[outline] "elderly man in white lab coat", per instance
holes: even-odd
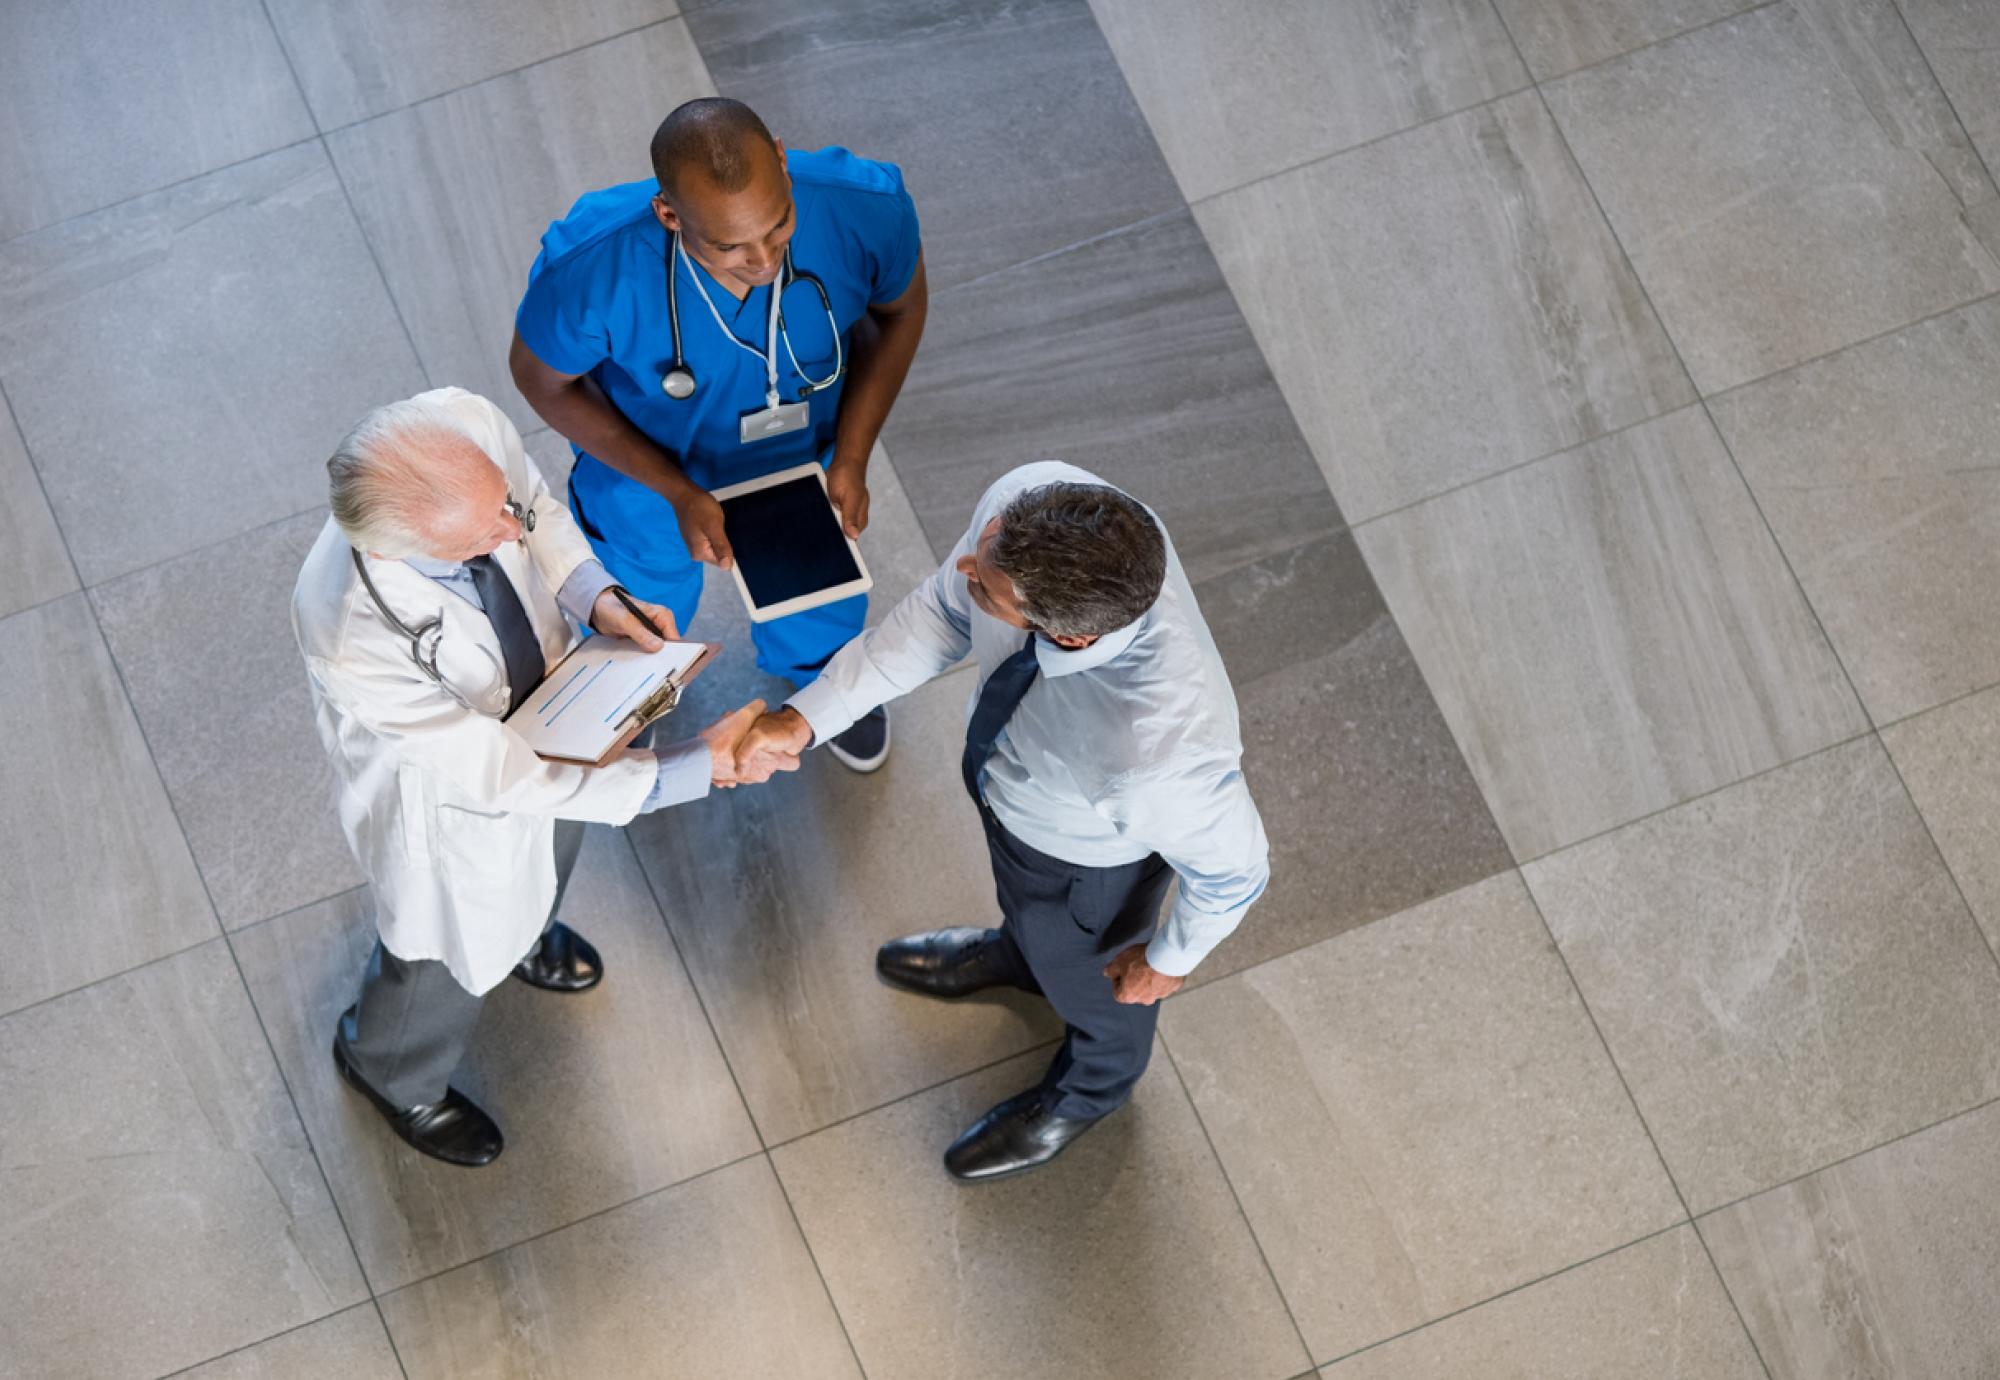
[[[293,624],[308,669],[318,732],[336,767],[341,825],[374,890],[379,936],[357,1003],[342,1015],[333,1045],[336,1067],[416,1150],[452,1164],[485,1165],[504,1144],[494,1120],[447,1082],[469,1039],[485,993],[511,975],[541,989],[572,994],[594,987],[603,973],[599,954],[555,917],[588,820],[614,824],[742,780],[733,752],[758,703],[660,752],[632,748],[600,768],[541,760],[502,720],[579,640],[576,623],[657,648],[634,606],[671,637],[672,615],[656,605],[624,602],[564,505],[552,496],[508,419],[491,401],[448,387],[375,410],[344,440],[329,462],[332,515],[308,556],[294,592]]]

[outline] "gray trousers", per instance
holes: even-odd
[[[342,1021],[336,1037],[346,1057],[362,1078],[393,1106],[404,1108],[441,1101],[473,1033],[484,998],[462,988],[444,963],[434,960],[404,960],[387,951],[378,940],[367,965],[354,1021]],[[584,839],[585,826],[579,821],[558,820],[555,827],[556,892],[544,930],[554,922]]]

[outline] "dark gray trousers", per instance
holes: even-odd
[[[1119,952],[1150,937],[1173,874],[1160,855],[1116,867],[1091,867],[1063,861],[1029,847],[1007,831],[982,804],[981,808],[1003,922],[1000,928],[1001,955],[1014,965],[1016,985],[1043,995],[1066,1023],[1066,1036],[1040,1086],[1056,1094],[1055,1111],[1067,1117],[1098,1117],[1123,1104],[1148,1065],[1159,1007],[1118,1003],[1102,968]]]
[[[440,1101],[472,1035],[484,999],[461,986],[444,963],[434,960],[404,960],[387,951],[378,940],[367,965],[353,1023],[343,1021],[337,1034],[343,1053],[364,1080],[392,1105],[403,1108]],[[560,819],[555,826],[556,892],[544,930],[555,921],[584,838],[584,823]]]

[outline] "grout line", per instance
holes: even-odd
[[[224,927],[227,933],[239,936],[290,917],[317,906],[337,901],[368,890],[369,883],[364,881],[235,927]]]
[[[1762,0],[1728,14],[1724,14],[1596,60],[1561,72],[1534,78],[1537,86],[1558,82],[1570,76],[1598,68],[1627,57],[1745,17],[1776,5],[1780,0]],[[1503,29],[1508,29],[1510,40],[1514,38],[1503,16],[1499,16],[1496,3],[1496,16],[1500,18]],[[1514,44],[1517,54],[1521,51],[1517,40]]]
[[[1876,737],[1907,801],[1963,909],[1967,922],[2000,969],[2000,948],[1996,948],[1965,892],[1949,860],[1945,855],[1921,806],[1916,800],[1898,761],[1877,732]]]
[[[1946,699],[1884,722],[1877,727],[1878,734],[1883,734],[1912,722],[2000,688],[2000,680],[1957,693]]]
[[[1926,74],[1956,123],[1969,151],[1986,176],[1991,190],[2000,191],[2000,181],[1996,181],[1992,167],[1979,147],[1946,87],[1938,77],[1927,51],[1909,23],[1900,0],[1890,0],[1890,6],[1924,67]],[[1957,190],[1952,188],[1955,199]]]
[[[982,285],[1020,270],[1060,258],[1078,250],[1118,238],[1187,213],[1190,209],[1185,202],[1090,235],[1078,240],[981,273],[971,278],[934,289],[929,295],[934,299],[965,289]]]
[[[23,457],[33,477],[76,583],[76,588],[54,597],[58,599],[87,588],[46,485],[4,383],[0,379],[0,412],[4,412],[5,423],[12,426]],[[38,608],[55,600],[43,600],[29,607]],[[26,608],[13,611],[26,612]]]
[[[1000,1065],[1045,1050],[1053,1049],[1062,1043],[1060,1037],[1037,1043],[901,1094],[877,1104],[848,1114],[770,1145],[769,1150],[784,1148],[818,1136],[822,1133],[883,1111],[914,1098],[988,1071]]]
[[[1701,396],[1704,402],[1725,399],[1740,391],[1780,378],[1785,375],[1941,319],[2000,299],[2000,289],[1937,310],[1928,314],[1837,346],[1771,371]]]
[[[799,1217],[788,1189],[768,1150],[763,1153],[767,1166],[784,1199],[801,1243],[807,1251],[830,1307],[843,1334],[862,1380],[866,1380],[866,1370],[839,1306],[833,1295],[816,1253]]]
[[[58,992],[40,998],[0,1015],[0,1024],[44,1006],[136,974],[146,969],[185,955],[222,937],[218,921],[218,931],[179,948]]]
[[[141,575],[153,572],[183,559],[203,554],[266,532],[283,524],[310,514],[321,514],[327,511],[327,501],[319,500],[309,507],[275,517],[213,539],[202,544],[161,558],[145,565],[111,575],[95,583],[82,585],[83,592],[94,594]]]
[[[365,1299],[317,1318],[283,1328],[266,1336],[260,1337],[166,1374],[159,1380],[176,1380],[222,1360],[248,1352],[268,1343],[356,1311],[368,1308],[372,1300]]]

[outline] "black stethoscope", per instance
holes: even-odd
[[[679,230],[671,234],[666,260],[667,294],[674,360],[662,378],[662,390],[670,397],[682,401],[694,395],[698,383],[684,356],[678,309],[678,265],[686,263],[689,276],[721,331],[739,348],[759,358],[766,366],[768,407],[778,406],[777,371],[777,343],[782,340],[794,371],[803,381],[802,398],[835,385],[846,371],[838,324],[824,283],[813,273],[796,270],[789,243],[785,246],[783,268],[772,287],[766,346],[762,352],[746,344],[728,327],[685,252]],[[815,380],[803,373],[792,347],[782,313],[782,294],[786,287],[802,281],[811,285],[820,299],[834,343],[835,357],[833,372],[824,379]]]

